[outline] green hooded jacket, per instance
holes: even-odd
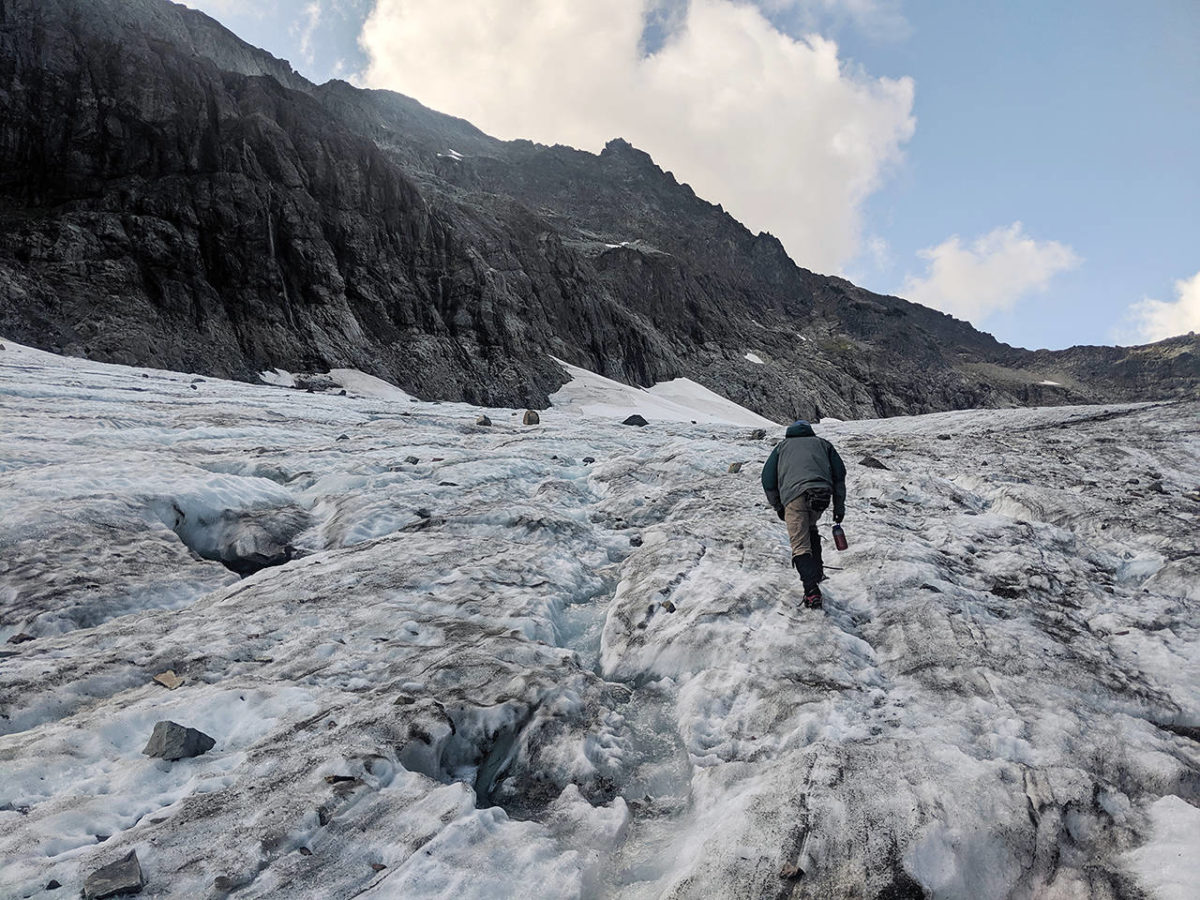
[[[846,468],[838,453],[831,443],[815,435],[810,425],[805,422],[798,422],[788,427],[784,440],[775,447],[764,465],[761,478],[763,488],[772,507],[778,512],[810,488],[823,487],[832,491],[833,512],[836,518],[844,515],[846,490],[845,486]]]

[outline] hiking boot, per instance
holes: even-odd
[[[815,594],[819,598],[820,592],[817,586],[820,574],[818,566],[810,553],[799,556],[793,557],[793,565],[801,578],[806,598]]]
[[[813,592],[807,592],[803,599],[803,607],[809,609],[823,609],[823,599],[819,588],[814,588]]]

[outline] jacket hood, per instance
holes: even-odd
[[[797,421],[788,427],[785,434],[786,438],[816,436],[810,424],[804,421]]]

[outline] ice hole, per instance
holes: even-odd
[[[438,713],[442,721],[420,721],[410,726],[410,740],[398,753],[398,760],[405,768],[446,783],[460,782],[470,785],[475,792],[477,808],[499,806],[494,797],[497,786],[516,757],[523,729],[533,718],[534,710],[521,703],[506,703],[493,707],[470,707]]]
[[[269,567],[281,565],[293,559],[296,553],[291,541],[310,524],[310,517],[305,511],[293,506],[247,510],[225,509],[216,512],[188,510],[176,502],[163,503],[155,510],[158,516],[180,539],[186,546],[202,558],[219,562],[232,571],[244,577]]]

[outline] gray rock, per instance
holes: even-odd
[[[294,385],[296,389],[315,392],[331,390],[338,386],[330,374],[300,374],[294,376]]]
[[[156,724],[149,740],[142,752],[147,756],[172,760],[195,757],[204,754],[215,746],[215,739],[195,729],[183,726],[171,721],[161,721]]]
[[[9,644],[18,645],[27,642],[35,640],[35,637],[26,633],[23,632],[11,635],[7,642]]]
[[[535,410],[526,410],[523,417],[523,425],[533,425],[540,424],[540,416]]]
[[[749,438],[751,440],[762,440],[766,438],[767,432],[763,429],[755,429],[750,433]]]
[[[623,425],[643,427],[649,424],[640,414],[633,414],[626,418],[622,423]]]
[[[490,426],[493,424],[491,419],[486,415],[480,415],[476,421],[476,426]]]
[[[859,461],[862,466],[875,469],[884,470],[890,470],[889,467],[876,457],[871,455],[866,455]]]
[[[731,474],[736,474],[741,472],[744,464],[743,462],[734,462],[729,465],[727,472]]]
[[[419,458],[413,455],[405,457],[405,462],[411,465],[415,465],[419,463]]]
[[[582,457],[582,463],[585,465],[590,465],[596,462],[595,457],[588,456]]]
[[[84,900],[103,900],[107,898],[140,893],[145,885],[144,877],[135,851],[131,850],[128,854],[114,862],[95,871],[86,878],[84,885]]]

